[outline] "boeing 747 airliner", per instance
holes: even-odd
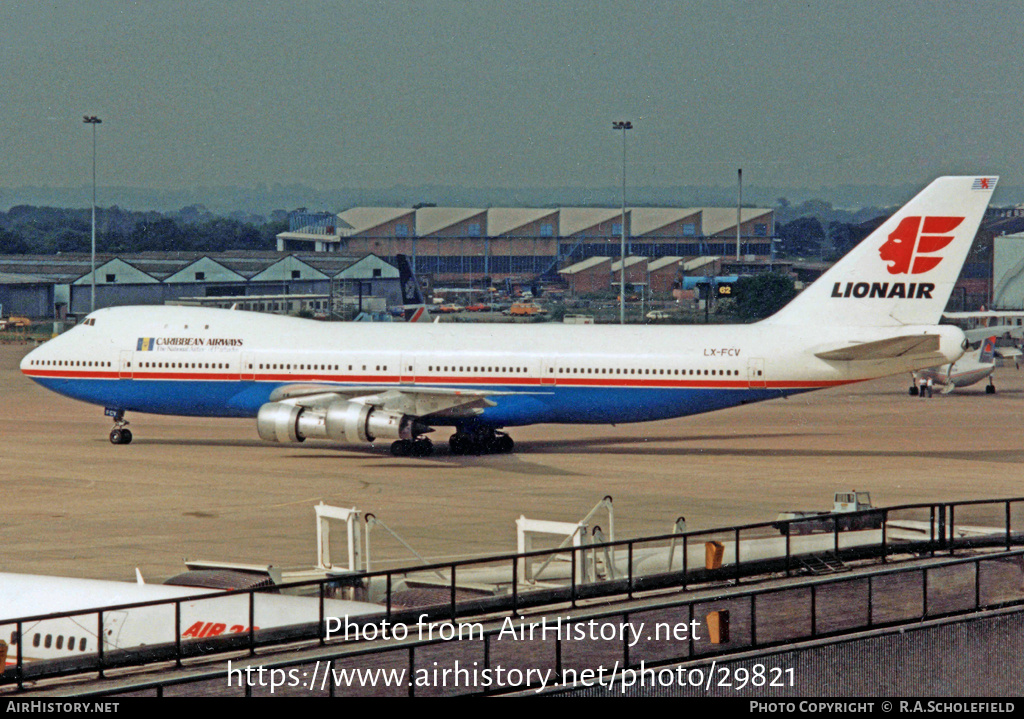
[[[782,310],[755,325],[649,326],[333,323],[239,311],[181,307],[134,307],[101,309],[90,314],[80,325],[29,353],[20,365],[23,373],[50,390],[104,407],[116,423],[109,437],[115,445],[130,442],[125,412],[255,418],[260,438],[284,443],[316,438],[352,443],[390,442],[392,454],[425,456],[433,450],[427,435],[435,426],[455,427],[448,444],[453,454],[511,451],[513,443],[504,428],[539,423],[626,423],[683,416],[955,362],[965,350],[963,331],[938,323],[998,180],[994,177],[943,177],[934,181]]]
[[[353,617],[383,613],[385,608],[367,602],[333,599],[306,597],[257,592],[250,596],[244,593],[226,594],[222,591],[191,586],[156,585],[87,579],[0,573],[0,639],[9,643],[7,664],[45,659],[59,659],[100,652],[187,641],[320,622],[322,617]],[[27,617],[63,613],[68,616],[23,621]],[[98,632],[100,612],[103,622],[103,641],[101,650]],[[118,608],[101,612],[96,610],[113,606]]]

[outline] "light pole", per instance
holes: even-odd
[[[98,116],[87,116],[83,117],[83,122],[92,126],[92,200],[91,227],[91,291],[90,312],[95,311],[96,265],[96,261],[95,257],[96,253],[96,126],[102,122]]]
[[[613,130],[622,130],[623,153],[622,168],[622,202],[621,225],[620,268],[620,324],[625,324],[625,276],[626,242],[625,207],[626,173],[626,131],[633,128],[631,121],[613,121]]]

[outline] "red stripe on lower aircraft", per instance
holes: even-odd
[[[848,384],[862,380],[796,381],[777,380],[754,384],[744,380],[636,379],[556,378],[553,382],[540,378],[518,377],[417,377],[404,379],[418,386],[450,387],[452,384],[477,387],[491,385],[502,387],[515,386],[548,388],[569,387],[684,389],[785,389],[824,388]],[[301,382],[346,384],[391,384],[400,389],[404,386],[401,379],[395,376],[309,375],[257,374],[243,378],[236,372],[222,374],[200,373],[135,372],[130,376],[121,376],[116,372],[64,371],[57,370],[28,370],[23,373],[30,377],[42,377],[60,379],[122,379],[188,381],[216,381]]]

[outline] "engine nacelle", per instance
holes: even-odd
[[[409,440],[413,438],[414,418],[404,414],[382,410],[366,404],[343,400],[330,403],[325,409],[303,407],[288,403],[276,402],[264,404],[257,414],[257,430],[262,440],[278,442],[301,442],[308,438],[325,438],[349,443],[370,442],[377,440]]]
[[[288,442],[300,442],[306,438],[298,433],[298,419],[304,412],[304,408],[289,404],[279,403],[267,403],[260,407],[257,416],[257,428],[260,438],[265,441]]]

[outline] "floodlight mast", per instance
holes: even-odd
[[[90,312],[95,311],[96,277],[96,125],[101,124],[102,120],[95,115],[91,116],[83,116],[83,122],[92,126],[92,201],[91,224],[91,289]]]
[[[633,129],[631,121],[613,121],[613,130],[621,130],[623,146],[622,157],[622,201],[621,222],[620,265],[620,324],[625,324],[625,276],[626,242],[625,203],[626,179],[626,131]]]

